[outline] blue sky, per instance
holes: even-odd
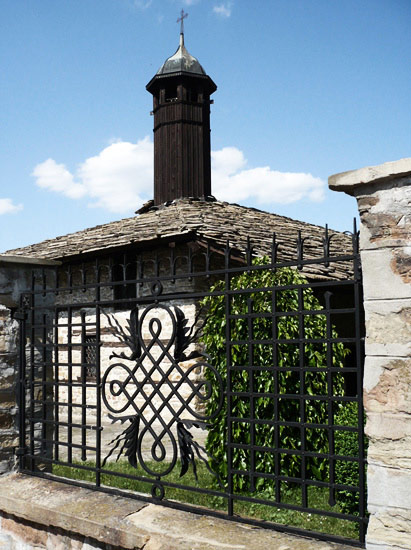
[[[151,96],[144,88],[162,63],[177,49],[179,29],[176,20],[182,7],[189,13],[185,26],[185,44],[218,86],[211,112],[213,163],[213,192],[217,197],[321,225],[326,223],[339,230],[350,229],[357,208],[353,198],[327,190],[326,179],[334,173],[411,156],[411,112],[410,108],[411,60],[411,0],[2,0],[0,31],[0,226],[0,251],[4,251],[131,215],[152,193],[152,137]]]

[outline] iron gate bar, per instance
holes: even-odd
[[[72,382],[73,384],[72,375],[73,362],[72,355],[72,308],[68,305],[67,312],[68,319],[67,346],[67,358],[68,366],[67,370],[68,376],[68,402],[71,403],[73,402],[72,391]],[[72,448],[71,444],[72,440],[72,407],[68,407],[68,424],[69,424],[67,432],[68,434],[68,456],[67,461],[72,464]]]
[[[96,423],[97,427],[96,436],[96,486],[101,487],[101,475],[100,471],[101,467],[101,435],[102,431],[101,406],[102,397],[101,384],[101,380],[100,345],[97,345],[96,350],[96,400],[97,405],[96,414]],[[95,297],[96,305],[96,340],[101,344],[100,309],[98,303],[100,300],[100,287],[96,285],[96,293]]]
[[[277,394],[269,392],[260,393],[256,392],[229,392],[233,395],[241,397],[246,397],[250,396],[255,397],[261,397],[262,395],[275,398],[280,397],[286,399],[295,400],[300,398],[302,394],[283,394],[281,393]],[[338,402],[356,402],[358,398],[347,396],[334,396],[316,395],[306,394],[302,397],[307,400],[322,401],[326,401],[330,400]],[[282,372],[288,372],[285,368]],[[324,370],[324,374],[326,374],[325,369]],[[301,426],[301,423],[298,424]]]
[[[293,421],[289,421],[258,419],[245,418],[241,417],[229,416],[234,421],[238,421],[242,420],[261,424],[270,425],[281,425],[295,427],[300,428],[300,422]],[[343,426],[335,425],[338,430],[345,431],[358,432],[358,428],[351,426]],[[306,428],[327,428],[327,424],[306,423]],[[271,394],[276,397],[281,396],[281,398],[283,394]]]
[[[301,287],[297,289],[298,297],[298,312],[299,348],[299,367],[300,383],[299,382],[300,391],[299,402],[300,422],[301,456],[302,496],[302,503],[304,508],[308,508],[307,486],[305,482],[307,475],[306,453],[305,455],[307,441],[306,440],[306,430],[305,425],[306,421],[305,406],[305,379],[304,366],[305,348],[304,344],[306,340],[304,336],[305,335],[304,324],[304,316],[301,312],[304,307],[303,291]],[[279,343],[279,339],[277,337],[277,344]],[[301,239],[301,234],[299,231],[299,236]],[[302,247],[301,249],[301,259],[302,257]]]
[[[76,302],[76,308],[82,307],[93,308],[97,305],[102,306],[111,306],[124,303],[128,303],[132,302],[138,304],[152,303],[152,296],[145,296],[132,299],[128,298],[93,301]],[[185,297],[201,299],[207,296],[225,296],[225,290],[218,291],[168,293],[157,297],[158,301],[170,301]],[[331,287],[338,286],[354,286],[358,283],[352,280],[336,281],[326,281],[314,282],[301,285],[302,289]],[[284,287],[264,287],[251,289],[233,290],[228,291],[231,295],[261,292],[268,292],[277,290],[290,290],[297,289],[299,285],[284,285]],[[60,291],[70,292],[76,290],[81,290],[81,287],[72,287],[70,288],[62,288]],[[108,283],[100,283],[97,288],[108,288],[114,285]],[[39,311],[43,309],[50,310],[49,306],[43,305],[35,306]],[[154,278],[144,281],[149,283],[155,282],[158,280]],[[55,309],[61,309],[62,305],[57,305]],[[273,269],[268,263],[266,269]],[[42,292],[40,292],[33,292],[33,296]],[[196,272],[191,278],[197,277]],[[178,276],[177,279],[185,278]],[[55,289],[51,292],[56,294]],[[165,280],[162,275],[161,280]]]
[[[78,429],[84,428],[88,430],[97,430],[96,426],[90,425],[79,424],[75,423],[71,423],[72,428],[80,428]],[[55,420],[42,419],[42,424],[44,421],[44,424],[49,424],[55,426],[58,423]],[[67,427],[69,424],[66,422],[59,421],[58,424],[61,426]],[[28,421],[31,418],[27,417]]]
[[[83,408],[83,405],[78,403],[69,403],[62,401],[57,401],[53,400],[51,401],[47,401],[53,404],[59,406],[64,406],[68,408]],[[66,382],[47,382],[46,385],[54,387],[56,386],[77,387],[81,387],[81,384],[72,382],[73,383]],[[97,407],[93,405],[85,405],[85,407],[90,409],[94,409]],[[51,421],[52,423],[57,424],[62,424],[61,422],[55,421]],[[88,384],[87,387],[94,387],[96,386]],[[35,400],[35,402],[43,402],[43,400]]]
[[[298,449],[290,449],[278,447],[276,448],[268,446],[255,446],[255,450],[272,452],[277,451],[283,454],[287,454],[295,456],[303,456],[321,458],[339,458],[347,461],[359,463],[359,458],[348,455],[333,454],[333,455],[326,453],[316,453],[312,451],[302,451]],[[306,483],[317,486],[328,486],[333,485],[344,488],[351,487],[355,487],[341,484],[327,482],[323,482],[316,480],[306,480]],[[231,443],[232,448],[237,448],[244,449],[248,448],[248,444]],[[302,478],[298,478],[278,475],[278,477],[282,479],[286,479],[294,481],[302,481]],[[261,477],[274,478],[274,474],[272,474],[261,472]],[[241,472],[240,470],[235,472],[237,473]]]
[[[288,509],[297,511],[314,513],[318,515],[324,515],[359,523],[362,519],[358,516],[316,509],[308,509],[300,506],[282,502],[272,502],[265,500],[236,494],[235,499],[263,504],[267,506]],[[187,486],[167,481],[163,481],[164,486],[169,487],[176,488],[192,492],[207,494],[218,497],[229,499],[231,495],[227,492],[223,492],[191,486]],[[103,468],[98,471],[102,474],[150,483],[152,483],[153,479],[139,475],[129,474],[121,472],[115,472]],[[92,472],[96,472],[96,468],[80,464],[74,463],[73,466],[79,469]],[[50,476],[41,471],[41,477],[46,476],[59,481],[64,481],[64,479],[57,476],[50,475]],[[48,458],[47,462],[55,464],[67,465],[67,462],[56,461]],[[298,478],[288,478],[285,476],[280,476],[280,480],[289,480],[302,481]],[[328,483],[314,482],[309,483],[316,486],[328,486]],[[352,486],[336,485],[336,488],[355,488]],[[337,537],[339,541],[343,541],[348,544],[347,539]],[[196,508],[188,506],[188,510],[196,510]],[[34,455],[31,458],[39,460],[38,456]],[[31,470],[27,470],[26,473],[31,473]],[[69,483],[76,480],[68,480]]]
[[[277,502],[281,501],[280,473],[279,428],[279,409],[276,405],[274,408],[274,424],[275,428],[274,433],[274,463],[275,485],[275,498]],[[273,349],[272,353],[273,361],[273,365],[278,366],[278,344],[277,340],[278,336],[278,327],[277,323],[278,317],[275,313],[277,312],[277,288],[273,287],[272,292],[271,308],[272,320],[272,335]],[[277,368],[274,368],[273,372],[274,376],[274,390],[276,397],[279,393],[279,372]],[[273,249],[272,253],[273,261],[276,260],[278,245],[275,241],[275,235],[273,238]]]
[[[82,404],[82,425],[85,425],[87,421],[86,414],[86,402],[87,398],[86,375],[86,370],[87,368],[85,364],[87,359],[86,354],[85,347],[81,347],[81,364],[80,371],[82,394],[81,393]],[[86,328],[85,324],[86,320],[85,312],[81,310],[81,341],[84,342],[86,341]],[[82,428],[81,436],[82,446],[85,447],[86,445],[86,430]],[[84,462],[87,458],[86,449],[83,449],[81,458]]]
[[[30,364],[33,364],[34,360],[34,345],[33,343],[35,339],[34,322],[34,308],[30,307],[29,311],[28,318],[30,329],[30,342],[31,342],[29,350]],[[34,369],[30,369],[30,376],[27,382],[28,383],[30,404],[30,416],[34,418]],[[34,422],[29,422],[29,429],[30,453],[34,455]],[[34,286],[34,279],[32,275],[31,290],[33,290]],[[32,306],[32,300],[30,300],[30,306]]]
[[[356,261],[356,255],[345,255],[343,256],[324,258],[310,258],[302,262],[294,261],[274,262],[258,265],[232,267],[213,269],[209,271],[200,271],[181,273],[169,275],[152,275],[147,277],[117,281],[91,283],[63,286],[54,287],[50,292],[57,292],[75,290],[84,290],[110,286],[111,287],[122,286],[133,283],[137,284],[157,281],[159,278],[163,281],[173,281],[173,279],[185,279],[205,277],[209,275],[225,275],[225,273],[234,274],[239,274],[250,269],[253,271],[263,271],[267,269],[271,269],[275,270],[280,268],[316,265],[323,265],[326,263],[343,263]],[[353,280],[342,280],[336,279],[328,284],[353,284]],[[32,294],[44,295],[44,290],[37,288],[32,291]],[[313,286],[320,286],[321,282],[313,282],[306,285],[307,288]],[[226,255],[227,260],[234,259],[230,255]],[[326,280],[323,285],[327,285]]]
[[[83,448],[82,444],[78,444],[71,442],[65,442],[60,440],[56,440],[51,438],[47,438],[46,440],[34,436],[33,438],[33,442],[37,441],[43,443],[48,442],[53,444],[58,442],[59,446],[67,447],[70,452],[73,448],[79,449]],[[86,450],[95,451],[96,449],[95,447],[87,446],[85,448]],[[38,460],[38,456],[34,454],[29,454],[26,456],[33,458],[37,456]],[[66,463],[73,464],[74,464],[71,460]],[[69,424],[69,427],[73,425]],[[46,460],[43,457],[42,460]]]
[[[54,342],[53,346],[54,360],[54,380],[53,384],[54,396],[54,418],[56,422],[54,428],[55,438],[58,442],[59,438],[59,427],[60,429],[59,420],[59,355],[58,357],[59,351],[58,343],[59,341],[59,333],[58,318],[59,310],[60,309],[56,308],[54,314],[55,323],[54,324]],[[54,449],[54,456],[58,461],[59,455],[59,446],[56,442]]]
[[[41,388],[43,401],[42,406],[42,419],[47,418],[47,407],[46,392],[47,370],[47,349],[46,344],[47,340],[46,325],[46,314],[43,314],[42,319],[42,340],[43,344],[42,349],[42,377]],[[46,423],[42,423],[41,430],[42,438],[45,442],[46,439]],[[46,452],[46,446],[45,444],[41,451]],[[33,385],[33,391],[37,385],[35,382]]]
[[[250,365],[233,365],[231,370],[248,370],[257,369],[263,371],[273,371],[276,369],[280,369],[280,372],[299,372],[300,367],[284,367],[272,366]],[[304,367],[304,372],[326,372],[324,367]],[[344,373],[357,373],[357,368],[353,367],[344,367]],[[330,367],[331,373],[341,373],[341,367]],[[274,392],[275,396],[278,394]],[[319,368],[323,369],[319,371]]]
[[[226,348],[226,360],[227,378],[226,385],[227,413],[232,409],[232,396],[230,388],[232,387],[231,371],[232,361],[232,355],[230,342],[231,334],[230,306],[231,296],[230,292],[231,282],[229,267],[230,252],[229,243],[227,240],[225,254],[225,265],[226,271],[224,275],[225,294],[224,298],[225,304],[225,310],[226,326],[225,330]],[[227,469],[228,495],[228,505],[227,512],[229,517],[232,517],[234,513],[233,484],[233,471],[232,436],[232,422],[228,414],[227,415]]]
[[[84,291],[98,287],[100,288],[109,287],[119,287],[132,284],[139,285],[142,283],[154,283],[159,280],[173,283],[176,280],[191,280],[195,278],[202,278],[210,276],[224,276],[225,270],[219,269],[206,272],[182,273],[172,276],[168,276],[162,275],[158,277],[154,276],[150,276],[144,279],[128,279],[123,281],[101,282],[96,284],[64,286],[53,289],[53,293],[60,293],[63,291],[69,291],[79,290]],[[272,264],[254,265],[249,268],[244,268],[244,266],[237,268],[229,268],[228,273],[232,275],[240,274],[245,271],[249,270],[254,271],[261,271],[281,269],[283,267],[296,267],[295,262],[287,262],[291,265]],[[356,283],[351,280],[342,280],[336,279],[332,281],[314,281],[301,286],[304,288],[311,288],[339,285],[352,285]],[[124,301],[129,302],[135,299],[125,298],[115,300],[109,300],[108,303],[119,302]],[[297,284],[280,287],[276,287],[283,290],[296,288]],[[37,289],[33,294],[44,294],[41,290]],[[317,264],[325,264],[323,260],[317,262]],[[238,293],[242,291],[231,290],[232,293]],[[308,266],[315,262],[307,262]],[[222,291],[216,293],[217,295],[222,293]],[[271,289],[268,286],[266,290]],[[247,289],[242,290],[247,291]]]
[[[128,298],[99,300],[76,302],[75,306],[93,308],[97,305],[104,306],[110,306],[118,304],[131,302],[141,304],[148,303],[152,303],[153,296],[142,296],[135,298]],[[215,291],[191,292],[171,292],[157,297],[158,301],[168,301],[184,297],[196,298],[200,299],[209,296],[225,296],[225,290],[219,290]],[[284,285],[283,287],[279,286],[273,286],[249,289],[233,290],[228,291],[230,295],[246,294],[250,294],[258,292],[265,292],[293,290],[298,289],[299,285]],[[350,286],[355,287],[357,283],[352,280],[320,281],[300,285],[302,289]],[[73,287],[69,288],[62,288],[57,294],[76,290],[81,290],[81,287]],[[109,288],[113,286],[111,283],[99,283],[96,288]],[[50,310],[50,306],[44,305],[37,305],[36,310],[40,311],[43,309]],[[268,263],[265,267],[265,271],[274,269]],[[143,282],[149,283],[153,283],[158,280],[154,278]],[[40,295],[43,293],[39,291],[33,292],[33,296]],[[188,279],[188,277],[183,277],[177,276],[176,279]],[[62,308],[61,304],[54,307],[58,310]],[[191,279],[197,278],[197,274],[192,274]],[[135,283],[135,280],[126,282],[125,284]],[[166,279],[162,275],[161,282]],[[56,294],[54,289],[51,293]],[[215,275],[214,272],[209,275]]]
[[[245,314],[230,314],[229,317],[231,319],[238,319],[271,318],[275,316],[280,317],[285,317],[289,316],[294,317],[299,315],[294,311],[280,311],[282,312],[268,313],[253,313],[249,315]],[[355,308],[339,309],[331,309],[327,310],[333,314],[338,314],[355,313]],[[321,310],[302,310],[300,314],[307,315],[325,315],[325,309]]]

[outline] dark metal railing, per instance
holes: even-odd
[[[243,251],[231,248],[228,242],[223,250],[187,244],[160,248],[157,252],[131,252],[64,265],[53,271],[33,272],[31,288],[22,294],[17,318],[20,323],[19,427],[19,470],[88,487],[90,481],[99,490],[118,492],[121,487],[135,488],[135,498],[161,501],[164,505],[204,513],[206,505],[209,514],[228,518],[297,533],[310,533],[320,538],[363,545],[366,531],[365,482],[366,445],[362,401],[363,355],[363,319],[358,235],[356,227],[343,248],[332,252],[332,236],[327,228],[316,249],[311,244],[309,259],[304,252],[308,236],[297,235],[294,258],[273,236],[270,255],[258,260],[249,239]],[[213,336],[211,327],[220,314],[220,332]]]

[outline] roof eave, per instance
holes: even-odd
[[[210,95],[217,90],[217,86],[214,82],[208,75],[204,74],[199,74],[186,71],[179,71],[177,72],[160,74],[156,74],[149,82],[146,86],[146,90],[150,92],[150,93],[154,93],[160,85],[163,80],[179,77],[186,77],[194,79],[204,80],[208,85],[208,91]]]

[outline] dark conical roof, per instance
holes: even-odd
[[[205,71],[197,59],[190,54],[185,47],[184,42],[184,34],[180,33],[180,43],[178,49],[172,56],[167,59],[157,72],[157,75],[170,74],[172,73],[185,72],[202,75],[206,75]]]

